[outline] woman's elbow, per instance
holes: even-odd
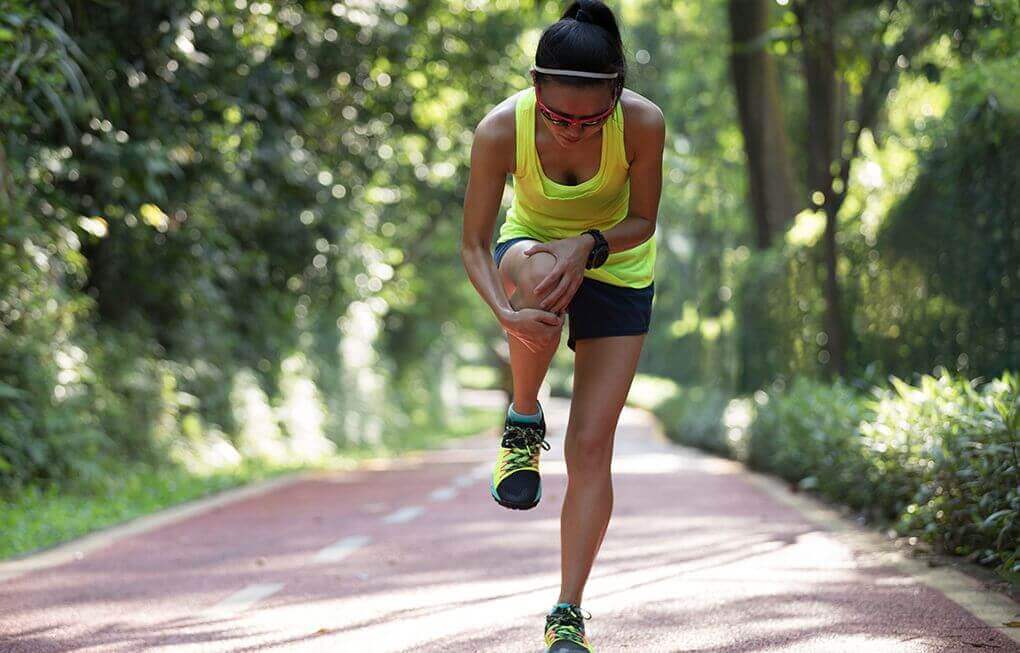
[[[466,237],[461,240],[459,251],[462,259],[466,259],[470,255],[476,255],[479,253],[488,251],[490,244],[486,239],[479,237]]]

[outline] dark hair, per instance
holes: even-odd
[[[586,87],[617,83],[623,84],[626,73],[626,64],[620,31],[613,11],[600,0],[580,0],[571,3],[558,21],[545,29],[536,48],[535,63],[538,67],[556,68],[601,73],[619,72],[620,76],[616,79],[603,79],[535,73],[536,82],[552,81],[569,86]]]

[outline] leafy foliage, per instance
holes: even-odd
[[[908,183],[904,196],[884,199],[890,206],[887,216],[873,214],[881,209],[879,189],[866,189],[850,204],[859,211],[844,220],[841,263],[853,334],[848,354],[850,378],[877,373],[908,375],[940,365],[969,375],[989,377],[1020,367],[1020,267],[1016,183],[1020,150],[1020,105],[1006,89],[1016,62],[1011,60],[959,70],[947,83],[953,101],[943,121],[910,128],[913,134],[887,138],[886,150],[901,158],[904,144],[928,144],[918,171],[904,165]],[[821,376],[826,335],[822,322],[823,308],[821,255],[811,212],[802,215],[775,249],[745,257],[736,265],[737,288],[735,293],[741,370],[736,388],[749,392],[780,375],[788,379],[801,374]],[[878,162],[861,163],[880,171]]]
[[[667,426],[667,430],[671,437],[679,442],[724,455],[730,454],[725,435],[723,416],[729,397],[717,388],[704,387],[680,386],[672,396],[654,407],[655,412]]]
[[[269,407],[282,405],[282,378],[292,361],[302,360],[322,402],[323,434],[342,445],[381,444],[416,425],[447,423],[457,329],[478,314],[456,259],[463,180],[459,173],[484,104],[467,100],[507,95],[513,81],[503,71],[526,68],[517,42],[528,14],[506,8],[485,14],[434,2],[253,2],[230,0],[164,0],[135,5],[50,1],[5,3],[0,23],[0,78],[9,92],[0,96],[0,200],[0,490],[53,480],[97,484],[121,461],[163,461],[184,439],[225,436],[239,448],[248,425],[239,410],[237,380],[252,372]],[[285,427],[266,411],[269,434]]]
[[[1005,83],[1020,64],[1020,57],[979,67],[958,85],[958,106],[953,108],[959,126],[948,133],[937,133],[912,190],[891,213],[879,235],[878,250],[892,277],[874,293],[903,307],[899,314],[878,318],[878,306],[867,311],[881,325],[866,343],[877,348],[876,355],[900,370],[916,369],[927,362],[949,365],[977,375],[994,375],[1003,370],[1020,368],[1020,220],[1020,192],[1015,181],[1020,173],[1020,96]],[[860,292],[870,294],[872,283],[863,282]],[[883,338],[878,334],[895,330],[899,337]]]
[[[982,385],[942,372],[938,377],[924,375],[916,386],[891,376],[890,386],[877,386],[867,395],[838,382],[830,387],[799,380],[785,390],[764,395],[750,429],[749,465],[777,474],[831,500],[853,507],[871,520],[894,525],[902,536],[917,536],[936,545],[940,551],[970,556],[983,564],[993,565],[1007,578],[1020,573],[1020,521],[1020,377],[1010,372]]]

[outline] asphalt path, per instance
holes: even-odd
[[[533,511],[510,511],[494,502],[487,489],[502,426],[436,450],[345,472],[302,476],[190,508],[190,512],[107,533],[76,549],[76,542],[12,566],[0,564],[0,652],[140,651],[535,652],[542,651],[543,617],[557,599],[559,587],[559,513],[567,480],[562,454],[569,401],[543,399],[552,449],[542,454],[543,499]],[[1020,618],[1020,606],[954,571],[928,568],[880,545],[879,536],[836,517],[819,502],[790,494],[781,483],[750,473],[739,464],[669,443],[649,413],[627,407],[621,417],[614,450],[614,513],[583,597],[587,633],[597,651],[859,651],[863,652],[1020,651],[1016,630],[1000,624]]]

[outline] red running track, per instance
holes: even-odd
[[[296,651],[541,652],[544,616],[559,595],[559,512],[566,484],[561,441],[570,404],[563,399],[544,400],[552,449],[542,459],[544,496],[537,509],[510,511],[493,502],[487,487],[500,430],[452,443],[445,449],[401,460],[392,469],[363,470],[298,481],[144,533],[122,538],[77,560],[0,582],[0,651],[34,653],[61,651]],[[863,552],[754,483],[740,465],[663,441],[647,412],[626,408],[620,420],[614,452],[614,513],[583,598],[588,634],[597,651],[859,651],[863,652],[1020,651],[1017,640],[974,616],[938,590],[901,571],[882,557]]]

